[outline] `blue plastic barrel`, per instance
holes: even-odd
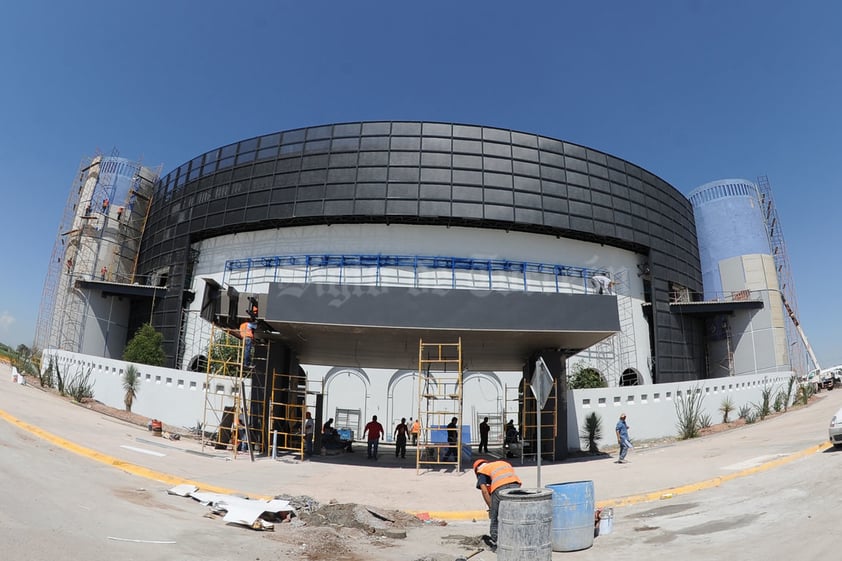
[[[594,486],[593,481],[581,481],[547,485],[546,487],[553,491],[552,500],[552,523],[551,538],[553,551],[560,552],[576,551],[589,548],[593,545],[594,531]]]

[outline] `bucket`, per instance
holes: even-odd
[[[613,530],[613,518],[614,520],[613,508],[604,508],[600,513],[599,519],[598,534],[599,536],[610,534]]]
[[[497,557],[498,561],[551,561],[552,557],[551,539],[550,535],[552,523],[552,493],[549,489],[535,488],[530,489],[516,488],[501,491],[498,515]]]
[[[593,481],[581,481],[547,485],[548,489],[552,490],[552,551],[562,552],[575,551],[589,548],[593,545],[594,531],[594,486]]]
[[[153,436],[162,436],[162,422],[158,420],[154,419],[151,422],[151,429],[153,433]]]

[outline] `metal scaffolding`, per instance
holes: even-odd
[[[761,208],[778,279],[779,287],[790,321],[785,323],[790,361],[793,369],[798,375],[805,375],[809,369],[808,360],[808,353],[812,355],[809,345],[801,330],[798,320],[798,310],[795,286],[782,228],[772,194],[772,188],[766,175],[758,177],[758,185]],[[814,368],[819,368],[819,364],[815,364]]]
[[[151,169],[119,157],[116,150],[107,156],[101,154],[83,158],[71,186],[52,252],[43,290],[36,331],[35,344],[37,348],[55,348],[81,353],[84,337],[84,329],[88,312],[88,292],[80,286],[80,281],[95,281],[132,283],[142,234],[148,214],[153,187],[162,168]]]

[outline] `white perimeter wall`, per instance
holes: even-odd
[[[677,432],[676,400],[689,392],[699,390],[705,395],[702,408],[716,424],[721,421],[720,405],[729,395],[735,406],[732,420],[742,406],[760,403],[763,389],[771,386],[773,399],[780,389],[785,389],[792,373],[780,372],[687,382],[569,391],[567,398],[568,445],[572,449],[581,449],[580,433],[586,416],[596,411],[602,420],[603,436],[600,446],[615,446],[614,426],[620,414],[626,412],[632,441],[675,436]],[[336,408],[360,409],[364,421],[377,414],[390,436],[399,417],[415,416],[417,409],[417,380],[412,373],[390,370],[305,366],[312,389],[319,385],[325,392],[325,416],[332,417]],[[177,426],[192,427],[203,418],[205,402],[203,392],[206,375],[201,373],[136,364],[143,380],[132,411]],[[95,399],[115,408],[123,408],[122,374],[127,362],[55,350],[43,352],[42,368],[46,368],[51,356],[55,357],[65,379],[90,370]],[[467,373],[464,386],[463,423],[471,426],[472,440],[477,441],[476,416],[505,408],[503,387],[517,385],[519,373]],[[220,392],[232,400],[233,381]]]
[[[616,445],[615,426],[621,413],[626,413],[631,441],[661,438],[678,435],[676,401],[692,392],[700,391],[703,396],[701,411],[709,416],[714,424],[722,422],[722,414],[719,409],[725,399],[729,396],[735,408],[728,420],[736,420],[739,409],[745,405],[761,404],[763,389],[770,386],[772,402],[779,391],[786,388],[793,372],[779,372],[772,374],[755,374],[684,382],[610,388],[586,389],[571,391],[568,395],[568,447],[573,448],[581,444],[580,433],[586,417],[595,411],[602,421],[602,437],[600,446]],[[790,399],[794,399],[796,386]]]

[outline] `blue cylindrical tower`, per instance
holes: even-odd
[[[695,215],[705,299],[714,300],[721,296],[723,289],[719,268],[720,262],[726,259],[743,255],[771,253],[758,193],[758,187],[752,182],[741,179],[727,179],[707,183],[693,190],[689,196]]]
[[[694,210],[700,254],[705,299],[731,301],[751,299],[763,303],[759,309],[742,310],[734,309],[732,313],[708,318],[709,335],[708,348],[712,377],[763,372],[777,372],[790,369],[781,293],[758,187],[752,182],[738,178],[708,183],[692,191],[689,198]]]

